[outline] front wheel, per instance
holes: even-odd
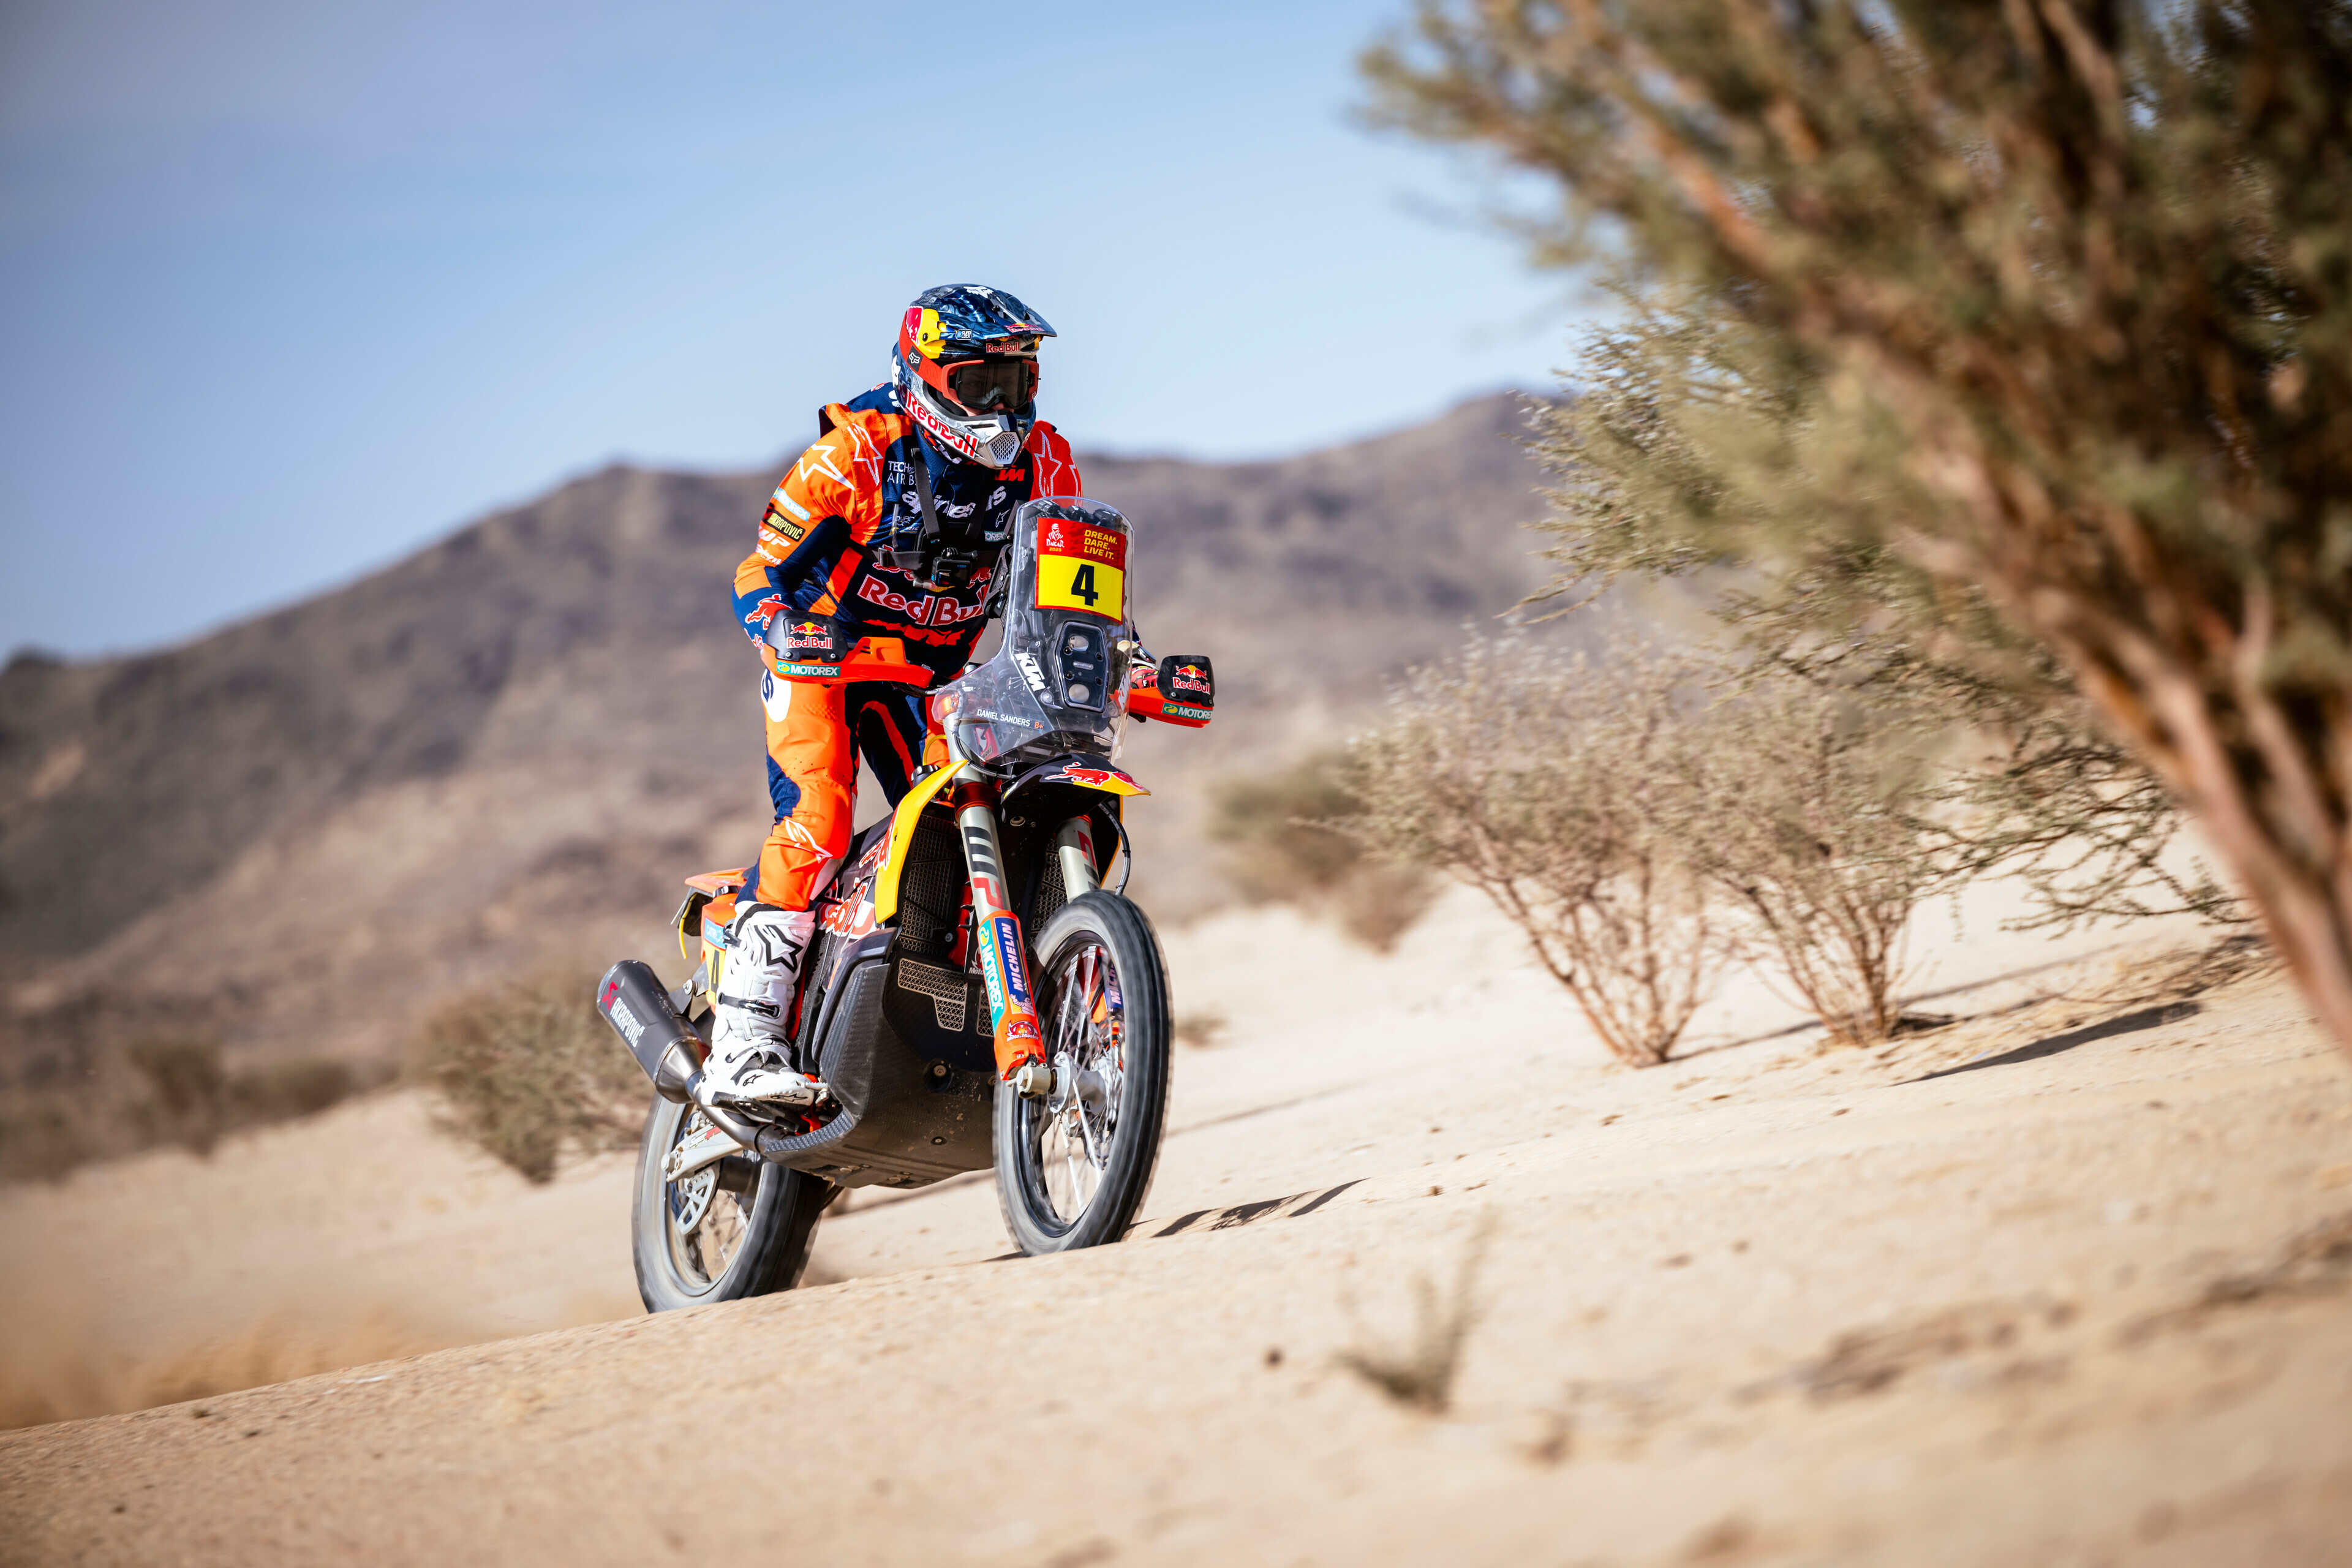
[[[640,1151],[633,1219],[635,1266],[642,1300],[650,1312],[786,1290],[797,1284],[807,1262],[818,1218],[835,1191],[823,1179],[744,1155],[730,1156],[678,1182],[666,1180],[662,1166],[672,1147],[706,1125],[700,1109],[656,1098],[649,1113]]]
[[[993,1126],[997,1188],[1008,1229],[1022,1252],[1034,1256],[1116,1242],[1133,1222],[1149,1191],[1164,1128],[1170,1074],[1169,1000],[1164,962],[1150,923],[1136,906],[1116,894],[1098,890],[1083,894],[1056,911],[1031,943],[1045,1052],[1056,1075],[1053,1093],[1043,1100],[1025,1100],[1004,1083],[997,1086]]]

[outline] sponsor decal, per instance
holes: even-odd
[[[910,307],[902,327],[902,333],[912,347],[924,357],[935,361],[939,358],[944,345],[944,329],[940,314],[935,309]]]
[[[1020,940],[1017,923],[1012,915],[998,915],[993,921],[995,942],[1004,968],[1007,991],[1013,1004],[1024,1008],[1031,1005],[1024,967],[1020,957]]]
[[[607,1011],[608,1019],[624,1034],[632,1048],[635,1047],[645,1032],[646,1025],[636,1017],[625,1003],[616,997],[611,1004]]]
[[[856,597],[907,617],[909,624],[919,626],[947,626],[981,617],[984,612],[983,601],[967,601],[953,595],[928,595],[918,597],[892,591],[877,574],[868,574],[859,585]]]
[[[1127,536],[1116,531],[1050,517],[1042,522],[1039,533],[1035,607],[1084,611],[1115,621],[1124,618],[1123,586]]]
[[[810,513],[789,496],[785,489],[780,487],[772,497],[772,505],[786,512],[801,522],[805,523],[812,520]]]
[[[745,624],[755,629],[763,628],[770,618],[786,608],[786,602],[782,596],[772,595],[761,599],[745,616]]]
[[[1075,765],[1067,765],[1048,782],[1065,782],[1099,789],[1107,789],[1116,793],[1145,793],[1135,780],[1121,770]]]
[[[791,650],[817,649],[830,650],[835,640],[830,627],[820,622],[810,620],[790,622],[787,633],[786,647]]]
[[[1006,1023],[1004,1031],[1007,1041],[1020,1040],[1037,1041],[1041,1038],[1037,1023],[1033,1017],[1016,1016]]]
[[[1165,715],[1206,721],[1213,719],[1213,710],[1187,705],[1163,700],[1160,711]]]
[[[992,1016],[1001,1016],[1004,1011],[1003,988],[992,943],[984,940],[981,944],[981,954],[982,973]]]
[[[1003,503],[1008,494],[1007,487],[1000,484],[989,496],[985,504],[992,511]]]
[[[1179,665],[1173,673],[1171,682],[1175,689],[1207,692],[1212,689],[1211,684],[1198,665]]]
[[[960,520],[971,516],[978,508],[978,502],[961,502],[943,501],[939,504],[939,510],[950,517]]]
[[[796,542],[804,538],[806,531],[803,526],[772,510],[762,519],[762,527],[765,531],[780,535],[788,540]]]
[[[835,461],[835,455],[830,442],[822,442],[807,449],[796,464],[796,477],[804,482],[814,474],[821,473],[845,486],[852,482],[840,470]]]
[[[1014,661],[1027,684],[1033,691],[1042,697],[1047,694],[1049,689],[1038,660],[1033,653],[1024,650],[1016,653]]]
[[[870,898],[862,897],[855,900],[845,899],[828,902],[818,922],[822,929],[841,936],[853,938],[864,935],[875,929],[874,907]]]

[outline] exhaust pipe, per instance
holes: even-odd
[[[627,960],[615,964],[604,976],[598,990],[598,1011],[620,1037],[659,1095],[672,1102],[696,1104],[713,1127],[743,1149],[756,1152],[761,1127],[714,1103],[702,1071],[709,1049],[698,1033],[678,1015],[651,968],[638,961]],[[671,1157],[687,1156],[681,1167],[664,1171],[672,1181],[727,1154],[724,1146],[690,1148],[683,1143]]]
[[[642,962],[627,960],[615,964],[604,976],[598,990],[597,1007],[663,1098],[680,1104],[690,1099],[688,1085],[700,1070],[708,1051],[698,1035],[676,1011],[654,973]]]

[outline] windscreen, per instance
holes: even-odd
[[[1114,757],[1126,700],[1128,629],[1127,574],[1129,526],[1116,510],[1081,498],[1030,501],[1016,511],[1002,569],[1005,590],[1002,642],[992,658],[932,693],[933,714],[961,756],[978,763],[1016,765],[1070,752]]]

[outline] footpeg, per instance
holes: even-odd
[[[1032,1060],[1024,1064],[1009,1080],[1018,1095],[1028,1100],[1045,1100],[1053,1094],[1055,1082],[1055,1069],[1045,1063]]]

